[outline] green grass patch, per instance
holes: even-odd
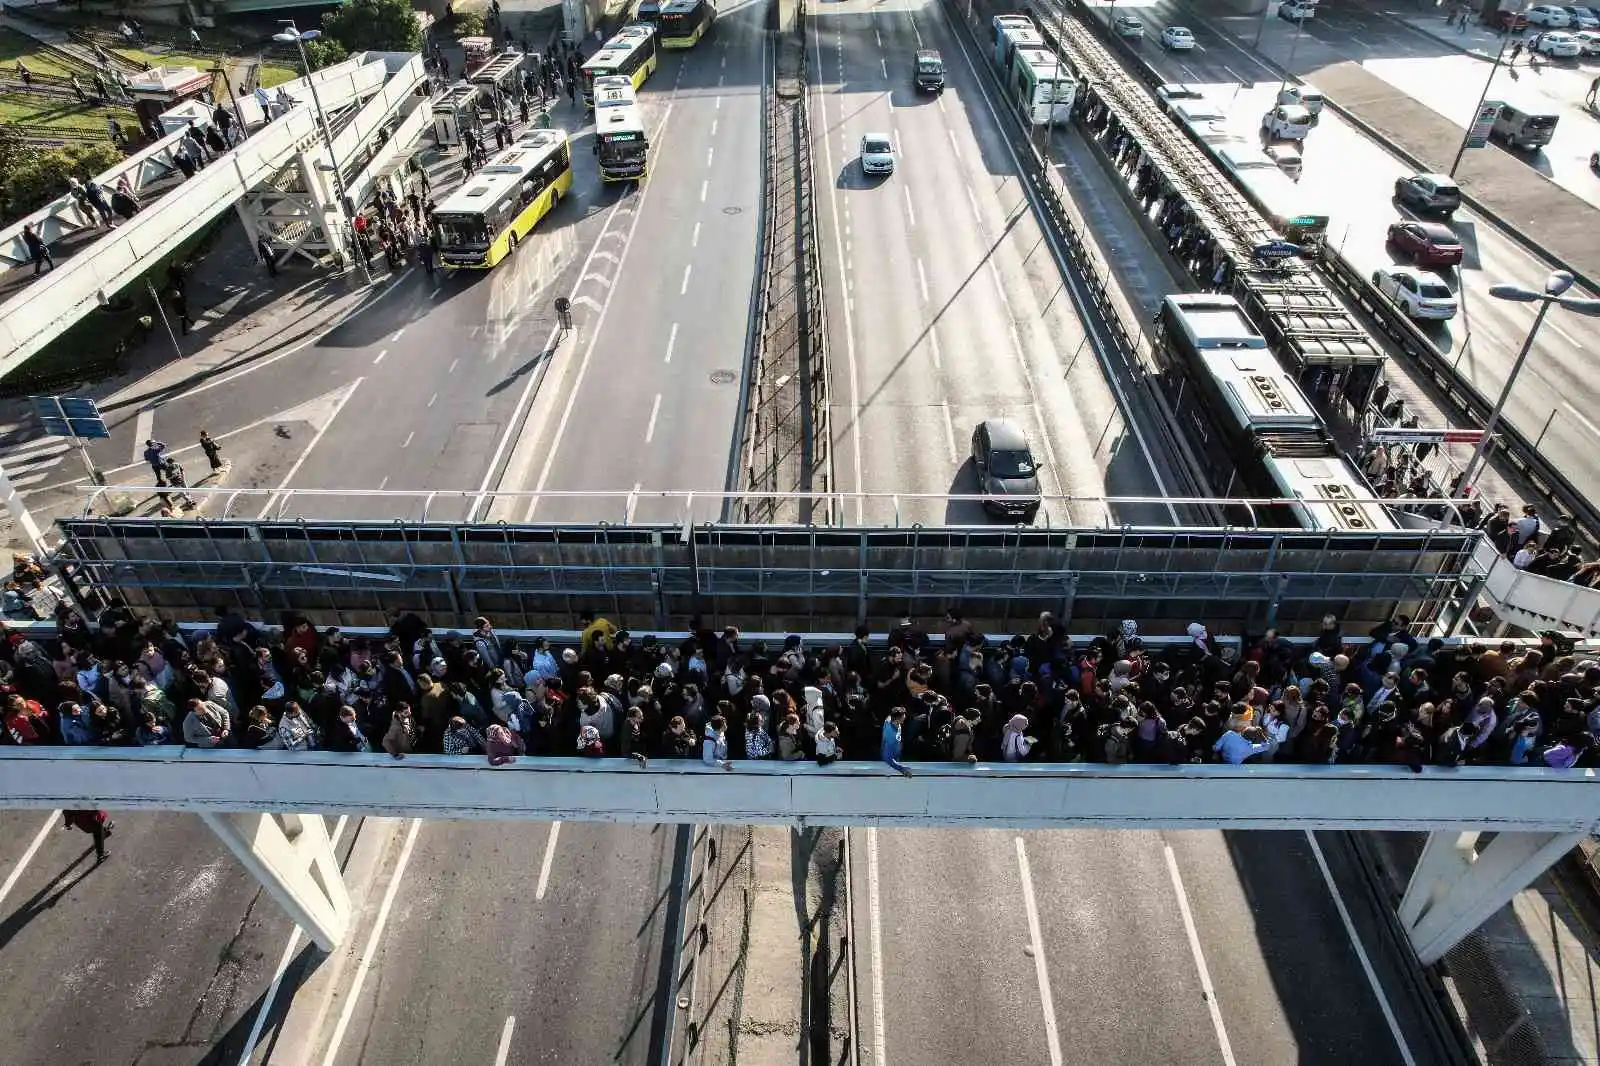
[[[7,28],[0,28],[0,68],[4,68],[8,74],[14,73],[19,59],[25,63],[29,70],[36,74],[66,77],[75,70],[44,50],[41,45],[32,38]]]
[[[264,88],[270,89],[282,84],[295,80],[301,76],[300,70],[296,67],[287,66],[274,63],[262,62],[258,69],[258,83]]]
[[[192,67],[202,71],[210,69],[219,61],[211,57],[190,55],[177,51],[150,51],[118,46],[109,50],[140,64],[148,64],[152,66],[173,68]]]
[[[71,99],[53,100],[20,94],[0,95],[0,123],[12,123],[43,126],[66,130],[79,130],[95,133],[110,139],[106,124],[107,117],[115,117],[123,126],[125,131],[137,131],[138,123],[133,111],[125,108],[88,108]]]

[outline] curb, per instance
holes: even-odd
[[[1544,245],[1529,237],[1505,219],[1503,215],[1463,188],[1462,199],[1470,208],[1527,251],[1554,267],[1568,271],[1574,275],[1577,281],[1592,292],[1600,292],[1600,281],[1568,264]],[[1327,104],[1346,121],[1419,172],[1430,172],[1432,168],[1348,110],[1331,97],[1325,97]],[[1225,28],[1213,24],[1211,29],[1293,84],[1304,84],[1304,80],[1290,72],[1275,60],[1251,48],[1237,35]],[[1536,171],[1530,171],[1536,179],[1556,184]]]

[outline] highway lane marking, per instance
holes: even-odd
[[[538,493],[543,491],[553,469],[565,431],[570,420],[598,339],[612,304],[613,288],[608,288],[600,305],[594,328],[590,334],[550,446],[546,454],[535,489],[535,496],[530,500],[522,521],[530,523],[539,502]],[[647,180],[638,196],[627,231],[623,239],[623,249],[616,268],[616,276],[621,278],[632,246],[632,240],[644,212],[645,201],[656,184]],[[673,103],[668,101],[657,135],[658,139],[664,135],[672,113]],[[701,197],[704,201],[707,184],[703,182]]]
[[[351,986],[347,995],[328,1048],[321,1066],[333,1066],[341,1043],[352,1017],[378,945],[384,931],[422,823],[422,819],[412,819],[410,828],[376,916],[375,922],[363,951]]]
[[[942,94],[936,98],[937,105],[942,113],[947,113],[947,109]]]
[[[453,373],[459,364],[459,358],[453,359],[447,371],[447,375]]]
[[[718,82],[719,87],[723,85],[725,80],[725,75],[719,75]]]
[[[715,137],[717,133],[720,119],[714,119],[711,129],[711,136]]]
[[[1558,325],[1550,322],[1549,328],[1575,347],[1580,345],[1574,338]]]
[[[1378,978],[1337,888],[1319,843],[1311,830],[1305,830],[1305,834],[1320,872],[1363,971],[1399,1050],[1404,1066],[1416,1066],[1416,1061],[1406,1041],[1396,1016]]]
[[[947,127],[946,132],[953,151],[959,160],[961,153],[960,145],[953,129]],[[968,191],[970,196],[970,188]]]
[[[954,428],[953,417],[949,403],[945,402],[941,407],[943,414],[943,418],[949,461],[954,466],[959,458],[957,450]]]
[[[632,490],[628,495],[625,508],[625,523],[630,525],[633,523],[638,500],[638,495],[642,487],[642,482],[636,482]]]
[[[414,437],[414,431],[411,431],[405,440],[402,445],[402,449],[408,448]]]
[[[973,192],[970,186],[964,186],[964,187],[974,219],[982,226],[982,216],[980,208]]]
[[[908,186],[902,186],[902,190],[911,227],[915,228],[917,224],[915,210],[910,195]]]
[[[645,443],[648,444],[652,442],[656,426],[662,399],[662,395],[658,392],[654,398],[647,426],[645,438]]]
[[[495,1066],[504,1066],[508,1059],[511,1045],[511,1040],[515,1026],[516,1016],[512,1015],[507,1017],[502,1030],[495,1059]]]
[[[388,353],[388,349],[386,348],[381,350],[373,360],[373,366],[381,363]]]
[[[922,259],[918,258],[915,263],[917,271],[920,290],[922,298],[925,303],[930,302],[929,290],[926,273]]]
[[[678,331],[678,323],[675,322],[671,325],[665,354],[664,363],[669,364],[671,362]]]
[[[1185,931],[1197,970],[1203,993],[1219,1044],[1222,1057],[1226,1066],[1237,1066],[1208,969],[1187,895],[1173,850],[1170,845],[1163,842],[1163,852],[1175,893]]]
[[[1043,1013],[1048,1052],[1052,1066],[1062,1066],[1063,1058],[1060,1042],[1059,1027],[1054,1006],[1042,936],[1041,925],[1024,840],[1019,834],[1014,839],[1022,885],[1025,911]]]
[[[405,331],[406,327],[402,327],[396,330],[390,337],[390,342],[393,343],[398,341]]]
[[[153,438],[154,407],[147,406],[140,409],[137,415],[132,448],[133,452],[131,462],[136,464],[143,459],[144,441]]]
[[[711,168],[713,164],[714,152],[714,147],[708,147],[706,155],[706,164],[708,168]]]
[[[436,392],[431,395],[427,405],[430,409],[435,403],[438,397],[438,393]]]
[[[928,335],[933,362],[935,370],[942,370],[942,355],[936,328],[929,327]]]
[[[1224,64],[1222,69],[1228,73],[1234,80],[1242,83],[1248,81],[1244,77],[1240,75],[1230,67]]]
[[[701,223],[697,221],[692,232],[691,241],[691,247],[697,247],[700,235]]]
[[[692,271],[692,263],[686,265],[682,280],[680,287],[680,295],[686,295]]]
[[[272,508],[275,500],[288,486],[309,455],[316,447],[365,378],[359,376],[346,389],[334,406],[327,419],[300,455],[256,516],[258,520],[265,518]]]
[[[4,901],[20,879],[24,871],[42,846],[56,824],[55,819],[59,811],[52,811],[47,814],[45,822],[16,864],[0,888],[0,902]]]
[[[299,926],[295,926],[290,934],[266,994],[238,1060],[239,1066],[249,1066],[269,1015],[270,1015],[285,974],[303,935]],[[349,820],[347,815],[340,815],[330,839],[331,845],[335,850]]]
[[[917,43],[919,49],[923,47],[923,40],[914,13],[907,12]]]
[[[700,202],[706,202],[709,183],[708,181],[703,181],[700,192]]]
[[[882,40],[881,33],[875,26],[874,32],[877,45],[881,50],[883,48],[883,44]],[[873,15],[877,15],[875,11]]]
[[[882,76],[887,80],[888,76],[886,66],[886,60],[880,56],[880,68],[882,72]]]
[[[541,864],[540,873],[536,888],[536,900],[542,901],[547,893],[561,822],[551,821],[546,846]]]
[[[725,55],[721,58],[720,67],[725,70],[727,63],[727,58]],[[680,76],[682,71],[680,68]]]
[[[852,458],[855,498],[855,523],[860,526],[864,518],[864,501],[860,495],[863,484],[863,458],[859,421],[861,410],[859,392],[859,372],[855,348],[853,318],[853,301],[847,296],[844,303],[846,360],[849,371],[849,387],[851,418]],[[883,1065],[882,1050],[883,1038],[881,977],[875,964],[874,977],[877,1016],[876,1021],[878,1066]],[[846,262],[843,241],[835,243],[841,280],[849,277],[850,269]],[[836,234],[841,232],[839,220],[839,199],[836,193],[828,198]],[[826,173],[835,173],[828,139],[824,135],[821,139],[824,150]],[[821,127],[827,128],[826,97],[819,92],[818,103],[822,118]],[[819,82],[822,76],[822,57],[821,46],[819,38],[814,45]],[[869,829],[869,850],[876,848],[874,831]]]
[[[1600,437],[1600,427],[1597,426],[1569,403],[1564,403],[1562,407],[1566,410],[1584,426],[1590,433],[1597,437]]]
[[[867,831],[868,855],[868,899],[873,1005],[874,1066],[886,1066],[885,1038],[885,999],[883,989],[882,927],[879,882],[879,859],[876,827],[869,827]]]
[[[386,488],[389,478],[390,477],[386,475],[380,482],[379,489],[381,491]]]
[[[721,103],[722,97],[721,99],[720,95],[714,98],[714,110],[720,110]]]
[[[992,256],[987,261],[990,276],[1001,303],[1005,309],[1007,316],[1014,321],[1015,317],[1007,294]]]
[[[898,126],[892,129],[892,134],[895,144],[895,149],[897,153],[903,154],[903,144]]]

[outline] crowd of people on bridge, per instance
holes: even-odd
[[[794,634],[777,643],[746,639],[736,628],[697,631],[681,639],[637,638],[603,618],[586,616],[575,640],[504,639],[485,617],[464,632],[437,632],[415,614],[397,614],[385,635],[350,635],[291,616],[271,629],[224,611],[212,627],[184,629],[113,606],[91,624],[64,604],[58,611],[59,636],[43,641],[15,631],[0,642],[0,690],[6,744],[175,746],[474,756],[498,765],[524,755],[695,760],[729,769],[752,760],[878,760],[911,775],[917,763],[1059,761],[1118,763],[1379,763],[1413,767],[1473,764],[1561,767],[1600,765],[1600,666],[1547,636],[1540,646],[1467,644],[1414,637],[1404,616],[1349,641],[1332,615],[1310,641],[1290,641],[1272,630],[1238,644],[1220,642],[1198,621],[1182,637],[1147,647],[1134,620],[1094,639],[1074,639],[1047,613],[1026,634],[989,638],[952,610],[934,635],[907,618],[882,640],[861,629],[849,643],[821,645]]]

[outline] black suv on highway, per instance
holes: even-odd
[[[916,51],[915,58],[915,84],[920,89],[933,92],[942,92],[945,82],[945,69],[939,52],[930,48]]]

